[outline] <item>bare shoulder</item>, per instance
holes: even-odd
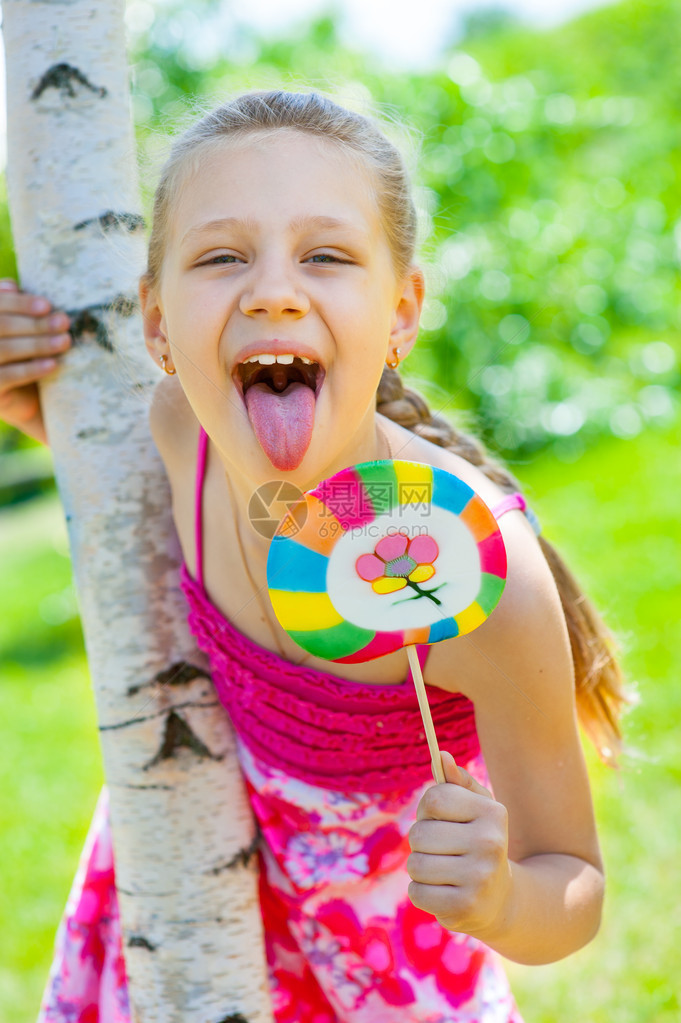
[[[504,492],[477,467],[462,457],[417,435],[380,415],[381,426],[390,438],[394,458],[425,463],[452,473],[473,488],[487,504],[492,506],[504,497]]]
[[[185,462],[187,458],[191,459],[195,451],[199,425],[195,415],[176,377],[167,375],[159,380],[154,391],[149,412],[149,424],[153,439],[169,474]]]
[[[479,707],[484,703],[498,710],[515,702],[522,689],[530,699],[543,703],[546,696],[554,701],[560,691],[560,702],[571,701],[573,690],[572,658],[561,600],[551,571],[532,528],[521,511],[512,511],[500,518],[499,525],[506,550],[508,567],[505,587],[498,605],[487,620],[472,633],[438,644],[431,653],[428,665],[428,683],[447,690],[465,692]]]
[[[427,684],[451,692],[465,694],[474,704],[476,728],[496,799],[507,808],[509,823],[509,854],[514,861],[551,850],[583,858],[598,866],[600,861],[586,770],[577,727],[572,653],[560,596],[540,544],[523,512],[514,510],[498,518],[507,554],[508,568],[505,588],[498,605],[482,625],[468,634],[432,645],[424,672]],[[394,457],[425,462],[452,472],[471,486],[491,508],[503,497],[501,490],[475,467],[455,455],[418,438],[412,443],[408,433],[401,446],[393,444]],[[400,440],[401,433],[390,431],[391,442]]]
[[[508,570],[505,588],[499,603],[488,620],[473,633],[436,644],[430,652],[426,674],[429,684],[451,691],[464,692],[479,706],[486,702],[500,709],[508,699],[514,703],[514,685],[508,678],[522,679],[522,686],[545,691],[547,664],[552,666],[550,688],[559,687],[567,697],[572,695],[572,661],[561,602],[553,577],[532,527],[521,511],[511,511],[498,519],[507,554]],[[452,452],[437,446],[383,419],[384,429],[389,430],[394,457],[427,463],[452,473],[472,487],[491,508],[505,497],[505,493],[478,468]]]
[[[473,632],[434,645],[427,662],[426,681],[437,688],[465,694],[475,705],[476,725],[491,777],[509,802],[514,798],[508,788],[511,777],[526,786],[533,771],[543,770],[548,759],[556,758],[580,773],[578,744],[576,738],[574,692],[574,668],[567,627],[557,586],[536,535],[523,513],[517,510],[499,517],[499,526],[504,542],[508,562],[506,583],[500,601],[487,620]],[[463,478],[493,507],[503,493],[474,467],[458,466],[462,459],[437,456],[437,464]]]

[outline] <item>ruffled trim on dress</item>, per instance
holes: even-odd
[[[431,779],[430,759],[417,699],[410,677],[400,685],[379,685],[352,682],[319,670],[294,665],[250,640],[230,623],[212,603],[183,563],[179,579],[191,610],[187,619],[201,649],[209,656],[215,688],[241,740],[263,761],[304,781],[344,792],[384,792],[412,787]],[[472,703],[465,697],[428,686],[433,721],[440,746],[450,751],[457,761],[467,762],[480,752]]]

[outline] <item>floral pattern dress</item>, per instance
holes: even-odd
[[[479,940],[446,930],[429,914],[414,907],[408,897],[408,833],[422,795],[432,783],[428,753],[411,675],[400,685],[379,686],[354,682],[288,662],[253,642],[233,626],[210,601],[202,582],[201,495],[207,440],[201,430],[197,468],[196,511],[197,579],[182,565],[180,582],[189,603],[189,626],[210,659],[213,682],[236,730],[241,768],[260,831],[260,901],[275,1023],[513,1023],[522,1023],[497,956]],[[55,956],[41,1010],[40,1023],[131,1023],[107,811],[106,792],[102,793],[57,938]],[[439,741],[481,784],[489,784],[479,747],[472,704],[462,696],[430,688],[429,699]],[[429,646],[416,648],[423,666]]]
[[[253,806],[264,834],[261,898],[276,1023],[411,1023],[507,1023],[520,1021],[504,972],[494,954],[476,939],[446,931],[428,914],[414,907],[406,894],[409,880],[404,864],[410,852],[407,836],[422,794],[431,782],[401,796],[378,797],[362,794],[346,795],[299,782],[292,793],[289,777],[255,759],[242,748],[242,762]],[[484,783],[485,771],[479,756],[466,767]]]
[[[497,956],[474,938],[446,931],[428,914],[413,907],[407,895],[408,831],[415,818],[418,802],[430,781],[398,798],[357,793],[348,795],[297,781],[257,759],[242,744],[240,754],[249,794],[262,831],[260,890],[274,1019],[279,1023],[433,1023],[522,1023]],[[40,1016],[41,1023],[131,1023],[107,811],[106,790],[100,798],[76,878],[57,937],[56,952]],[[480,756],[465,764],[483,785],[487,780]]]

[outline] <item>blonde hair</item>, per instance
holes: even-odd
[[[146,278],[151,288],[159,282],[167,236],[169,218],[178,192],[201,152],[227,141],[233,142],[256,134],[265,135],[288,129],[309,134],[337,145],[372,172],[376,184],[375,195],[381,222],[393,256],[393,267],[399,280],[406,275],[413,261],[416,242],[417,217],[407,171],[401,154],[371,119],[342,107],[317,92],[256,91],[244,94],[206,114],[177,139],[162,170],[154,201]]]
[[[380,218],[391,250],[396,277],[403,280],[412,265],[416,246],[417,220],[408,173],[400,152],[371,118],[344,108],[317,92],[301,93],[275,90],[246,93],[213,110],[190,127],[174,144],[162,172],[155,198],[146,279],[151,288],[159,283],[170,218],[177,193],[205,149],[255,135],[273,134],[284,128],[306,133],[337,145],[356,158],[372,175]],[[577,707],[580,721],[605,762],[614,763],[622,743],[618,719],[626,701],[621,672],[614,655],[612,636],[553,547],[541,536],[540,544],[557,585],[569,633],[575,671]],[[503,466],[491,459],[477,438],[456,430],[447,420],[432,414],[423,396],[405,386],[397,370],[385,367],[376,396],[377,410],[402,426],[470,461],[507,493],[520,489],[518,483]]]

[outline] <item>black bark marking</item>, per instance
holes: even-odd
[[[89,427],[78,431],[76,435],[78,439],[88,439],[97,436],[104,435],[107,431],[102,427]]]
[[[229,860],[220,866],[214,868],[206,872],[216,876],[226,870],[233,870],[240,866],[246,867],[256,853],[259,847],[261,839],[261,831],[258,829],[249,846],[241,849]]]
[[[130,937],[127,943],[127,947],[140,947],[145,948],[151,952],[156,951],[157,946],[153,944],[143,936],[136,935]]]
[[[251,860],[256,854],[261,842],[261,832],[258,830],[248,846],[239,850],[227,863],[227,869],[234,869],[239,865],[247,867]]]
[[[90,307],[75,313],[68,311],[71,322],[69,330],[74,342],[94,340],[99,346],[110,352],[114,350],[107,327],[94,313],[92,309],[97,307]]]
[[[93,85],[85,75],[77,68],[67,63],[60,63],[52,66],[46,71],[32,92],[31,98],[34,102],[49,88],[59,89],[62,97],[76,98],[77,92],[73,85],[75,83],[88,89],[100,98],[104,98],[108,93],[106,88]]]
[[[206,677],[206,671],[194,665],[184,661],[180,661],[173,664],[168,668],[157,673],[150,682],[141,683],[137,685],[130,686],[126,692],[129,697],[136,695],[147,687],[157,685],[186,685],[198,677]]]
[[[170,890],[165,892],[159,891],[145,891],[141,889],[131,890],[123,889],[117,882],[116,887],[117,892],[127,896],[144,897],[168,897],[177,898],[177,889]]]
[[[131,789],[137,791],[152,790],[169,791],[173,791],[173,786],[160,784],[138,785],[130,783],[117,783],[110,780],[106,782],[109,788],[116,787]]]
[[[147,770],[163,760],[175,757],[178,750],[184,747],[190,750],[200,758],[205,758],[217,760],[222,758],[216,757],[194,733],[185,720],[172,710],[167,718],[164,736],[160,749],[154,758],[143,769]]]
[[[109,331],[102,318],[103,313],[112,312],[126,318],[130,317],[138,307],[137,300],[119,293],[106,303],[95,304],[79,310],[67,310],[67,314],[71,319],[70,333],[75,343],[86,342],[93,340],[101,347],[110,352],[114,350]]]
[[[101,732],[117,730],[130,727],[133,725],[156,719],[163,717],[167,714],[167,707],[162,710],[145,715],[140,714],[139,716],[113,724],[107,725],[99,725],[98,727]],[[214,700],[203,701],[197,700],[190,700],[178,705],[173,709],[176,711],[186,708],[212,709],[221,705],[216,697]],[[224,758],[221,756],[214,756],[213,759],[220,760]],[[146,707],[150,701],[147,701]]]
[[[129,318],[138,309],[139,305],[137,297],[132,298],[118,293],[107,306],[103,306],[100,308],[108,309],[125,318]]]
[[[216,1023],[250,1023],[239,1011],[235,1013],[231,1013],[226,1016],[220,1018]]]
[[[97,217],[89,218],[74,225],[74,230],[79,231],[85,229],[88,225],[97,224],[105,231],[119,228],[123,228],[131,233],[138,229],[143,229],[145,226],[144,218],[138,214],[132,213],[119,213],[109,210]]]

